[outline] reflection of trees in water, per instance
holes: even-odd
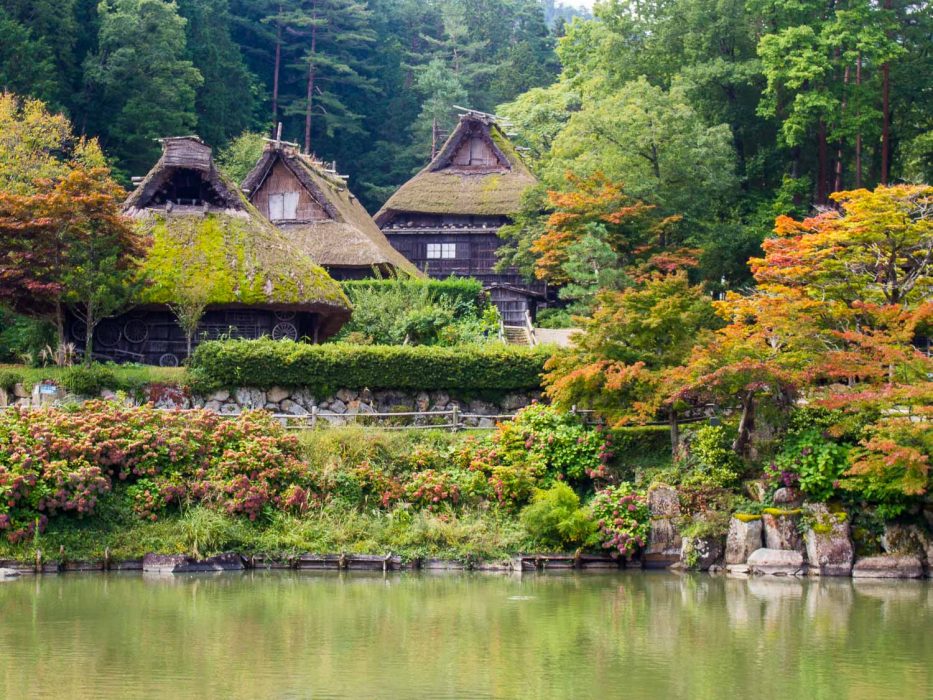
[[[933,644],[926,632],[933,620],[933,585],[916,582],[881,583],[844,580],[749,579],[647,572],[540,576],[304,574],[251,573],[165,577],[80,575],[23,580],[0,586],[0,693],[53,695],[67,687],[71,697],[127,696],[127,689],[159,689],[174,696],[271,697],[336,694],[351,697],[397,697],[455,695],[474,697],[714,697],[777,693],[783,698],[895,694],[905,698],[930,696]]]

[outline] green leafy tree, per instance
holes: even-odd
[[[185,20],[187,55],[204,80],[197,90],[195,105],[197,116],[196,130],[198,135],[214,147],[219,147],[254,123],[254,79],[247,69],[240,50],[231,37],[231,24],[233,20],[230,13],[229,0],[178,0],[178,12]]]
[[[129,305],[145,281],[138,275],[137,260],[144,252],[144,243],[130,220],[123,217],[121,210],[123,191],[112,182],[106,169],[87,170],[77,167],[62,181],[47,201],[50,214],[54,214],[59,223],[65,251],[65,264],[61,280],[63,291],[62,300],[84,324],[86,331],[84,359],[88,365],[92,362],[95,331],[101,320],[119,313]]]
[[[670,275],[655,274],[640,285],[616,292],[605,291],[600,294],[592,318],[584,320],[583,333],[577,337],[573,348],[551,358],[545,380],[548,395],[560,405],[567,407],[574,405],[593,409],[616,423],[651,420],[663,407],[670,417],[672,447],[676,452],[679,442],[677,415],[680,403],[667,400],[668,371],[681,365],[687,359],[700,333],[717,325],[711,298],[699,287],[690,285],[685,272]]]
[[[234,138],[227,146],[218,152],[216,160],[218,167],[228,178],[237,183],[241,183],[256,164],[261,157],[265,143],[263,135],[255,132],[246,131]]]
[[[121,169],[130,172],[145,172],[159,155],[158,138],[193,133],[197,123],[195,104],[197,89],[204,83],[201,75],[186,55],[185,19],[179,16],[176,4],[162,0],[107,0],[99,5],[100,19],[98,50],[85,61],[85,77],[88,87],[89,125],[101,138]]]
[[[45,42],[35,36],[32,30],[19,22],[4,9],[0,9],[0,90],[7,90],[21,94],[29,94],[46,100],[55,98],[59,88],[53,57]]]

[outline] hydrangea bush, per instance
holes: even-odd
[[[626,556],[630,556],[647,543],[650,526],[650,512],[646,495],[636,490],[630,483],[625,482],[608,487],[597,492],[592,503],[592,511],[597,524],[599,537],[602,547]]]

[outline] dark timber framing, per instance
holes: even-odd
[[[374,218],[391,244],[420,269],[436,279],[453,275],[475,277],[489,290],[507,325],[523,325],[526,311],[533,316],[538,302],[546,298],[547,289],[543,283],[529,283],[514,269],[496,270],[496,251],[502,242],[497,233],[520,208],[522,193],[537,182],[493,117],[482,113],[469,111],[460,117],[459,124],[429,164],[391,197]]]

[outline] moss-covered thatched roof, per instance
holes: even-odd
[[[269,143],[260,159],[243,182],[243,189],[250,196],[257,192],[276,164],[281,162],[324,210],[329,218],[312,221],[276,223],[289,240],[319,264],[328,267],[375,267],[385,272],[399,271],[418,277],[424,276],[410,261],[393,248],[382,232],[342,179],[324,171],[323,166],[289,145]]]
[[[173,139],[160,160],[126,201],[125,208],[149,239],[150,246],[141,266],[149,281],[139,300],[141,304],[175,304],[187,299],[199,299],[211,306],[261,307],[319,312],[322,316],[324,336],[336,331],[350,316],[350,304],[339,285],[324,270],[292,243],[251,205],[241,191],[215,169],[207,148],[208,165],[204,165],[204,147],[188,149],[196,156],[190,161],[173,146],[183,139]],[[180,205],[167,194],[177,182],[183,182],[188,191],[200,190],[203,201],[182,200]]]
[[[387,223],[397,214],[408,212],[416,213],[497,216],[508,216],[517,212],[521,204],[521,197],[526,189],[536,184],[536,179],[522,161],[517,151],[496,123],[489,117],[471,112],[462,116],[458,125],[431,163],[394,193],[374,217],[377,224],[381,226]],[[480,169],[459,168],[450,161],[464,140],[482,137],[498,157],[498,164]]]

